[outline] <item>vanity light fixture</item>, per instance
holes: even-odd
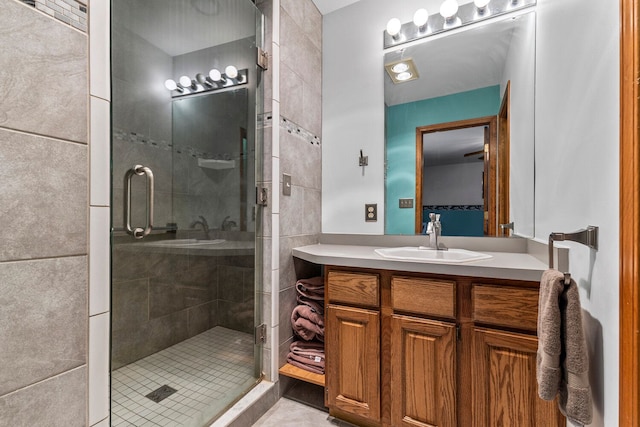
[[[444,17],[447,22],[451,22],[455,17],[457,13],[459,8],[458,4],[456,0],[445,0],[441,5],[440,10],[440,14]]]
[[[184,91],[183,87],[178,85],[173,79],[167,79],[164,84],[166,89],[170,91],[178,91],[179,93],[183,93]]]
[[[390,77],[393,83],[396,84],[403,83],[420,78],[418,72],[414,62],[413,62],[412,58],[406,58],[401,60],[392,62],[385,65],[385,69]]]
[[[225,68],[225,73],[228,78],[232,79],[236,79],[238,75],[238,71],[236,67],[232,65],[230,65]]]
[[[399,36],[401,29],[402,25],[399,19],[395,18],[391,18],[388,22],[387,25],[386,30],[389,35],[394,39],[392,40],[399,40]]]
[[[383,34],[383,49],[393,48],[400,45],[436,35],[442,32],[469,25],[503,15],[511,14],[515,16],[527,12],[527,9],[535,6],[538,0],[476,0],[458,6],[458,0],[445,0],[441,3],[440,14],[429,15],[426,9],[419,9],[414,13],[413,21],[402,24],[397,18],[393,18],[388,21],[386,29]]]
[[[196,73],[196,81],[204,88],[212,88],[214,84],[209,78],[200,73]]]
[[[486,9],[487,11],[487,6],[490,2],[490,0],[474,0],[474,3],[479,13],[485,13]]]
[[[219,70],[218,70],[214,68],[209,71],[209,77],[211,81],[217,84],[222,84],[223,86],[226,82],[226,79]]]
[[[194,80],[187,75],[182,75],[177,82],[172,79],[167,79],[164,83],[165,88],[172,92],[172,96],[186,95],[192,93],[199,93],[223,89],[248,83],[248,69],[238,70],[234,65],[230,65],[225,68],[225,73],[221,73],[219,70],[214,68],[209,71],[208,75],[197,73]]]
[[[184,75],[180,77],[179,81],[180,85],[184,88],[189,88],[192,90],[197,90],[197,87],[195,81],[194,81],[189,77],[185,75]]]
[[[427,25],[426,25],[428,21],[429,15],[427,10],[422,8],[423,9],[418,9],[414,14],[413,18],[413,22],[416,27],[418,27],[418,31],[421,32],[425,31]]]

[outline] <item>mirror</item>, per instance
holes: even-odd
[[[237,89],[179,98],[172,100],[173,146],[173,170],[174,208],[174,217],[179,229],[191,228],[189,224],[203,214],[218,221],[210,226],[223,231],[253,231],[252,206],[251,199],[253,195],[248,185],[253,178],[254,165],[252,156],[254,148],[248,135],[248,125],[247,114],[249,102],[249,94],[246,88]],[[185,205],[185,201],[191,202]]]
[[[441,214],[442,235],[487,236],[514,235],[530,237],[534,235],[534,103],[535,66],[535,11],[473,27],[453,31],[385,53],[384,65],[412,59],[419,75],[417,79],[395,84],[385,74],[385,165],[385,234],[406,234],[423,233],[429,212]],[[501,225],[514,222],[513,231]]]

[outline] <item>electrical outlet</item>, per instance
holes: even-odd
[[[413,199],[411,198],[400,198],[399,201],[399,208],[413,208]]]
[[[368,222],[376,222],[377,220],[377,204],[365,204],[365,221]]]

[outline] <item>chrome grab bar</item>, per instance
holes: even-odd
[[[150,168],[140,165],[136,165],[125,173],[125,189],[124,208],[125,228],[128,234],[132,235],[136,239],[141,239],[150,234],[153,227],[154,203],[154,177]],[[132,228],[131,221],[131,180],[134,175],[142,176],[146,174],[147,184],[146,191],[147,195],[146,206],[147,219],[144,229],[139,227]]]

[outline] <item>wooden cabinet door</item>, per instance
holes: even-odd
[[[376,311],[333,305],[329,305],[326,314],[326,338],[325,342],[326,362],[326,376],[327,398],[329,406],[353,414],[375,421],[380,421],[380,314]]]
[[[455,324],[395,315],[392,317],[391,354],[391,425],[398,427],[456,427],[456,388],[455,351],[456,343]]]
[[[551,427],[565,425],[564,419],[559,412],[556,402],[544,401],[538,397],[536,378],[536,362],[537,340],[535,336],[477,328],[474,331],[474,351],[472,362],[473,425],[479,427],[494,426],[511,427]]]

